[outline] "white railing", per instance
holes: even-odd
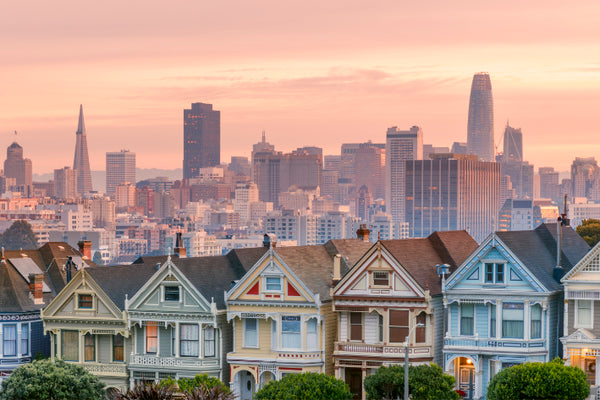
[[[153,355],[134,355],[136,354],[130,356],[130,365],[143,366],[169,367],[188,368],[196,368],[204,366],[215,366],[219,365],[219,359],[201,359],[193,357],[164,357]]]
[[[105,364],[95,363],[91,364],[87,363],[84,363],[83,366],[87,371],[95,375],[116,375],[125,377],[128,376],[127,370],[125,364]]]
[[[316,360],[321,359],[322,355],[320,351],[307,352],[303,352],[299,351],[298,352],[290,351],[278,351],[277,353],[279,359],[290,360]]]
[[[396,344],[392,345],[388,344],[372,344],[345,342],[335,342],[335,353],[352,353],[356,354],[380,356],[399,355],[403,356],[405,352],[405,348],[403,343]],[[427,346],[411,344],[409,348],[409,356],[430,356],[432,352],[431,346]]]
[[[591,300],[600,300],[600,290],[573,290],[569,289],[566,295],[566,299],[570,299]]]
[[[513,350],[517,349],[521,352],[536,352],[546,350],[546,341],[542,339],[526,340],[505,339],[499,338],[460,338],[446,337],[444,341],[444,347],[457,349],[462,348],[470,349],[477,348],[489,348],[490,350],[499,349],[509,349]]]

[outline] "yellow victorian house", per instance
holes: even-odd
[[[367,241],[356,239],[330,241],[323,245],[315,246],[284,247],[275,249],[271,247],[257,263],[225,295],[228,320],[232,321],[234,334],[233,349],[226,357],[230,367],[231,387],[237,399],[250,400],[257,389],[273,379],[279,379],[289,373],[324,372],[333,375],[333,343],[337,333],[337,320],[333,313],[330,292],[334,268],[343,273],[372,245]]]

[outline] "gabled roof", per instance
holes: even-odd
[[[462,231],[435,232],[426,238],[388,240],[380,241],[383,245],[399,263],[417,282],[424,289],[429,288],[431,296],[441,293],[441,281],[437,273],[436,266],[442,264],[450,264],[450,274],[477,248],[477,242],[464,230]]]
[[[498,232],[494,233],[529,271],[550,291],[560,290],[560,283],[553,278],[553,270],[556,265],[557,239],[557,223],[539,225],[536,229],[527,231],[518,231]],[[567,274],[589,250],[589,245],[569,226],[561,226],[561,250],[561,265]]]
[[[590,263],[598,263],[598,259],[600,256],[600,242],[598,242],[572,269],[565,274],[561,280],[561,282],[569,281],[575,274],[586,269]]]

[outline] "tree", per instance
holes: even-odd
[[[7,250],[33,249],[37,249],[37,240],[35,235],[32,230],[31,225],[27,222],[23,220],[17,220],[2,234],[0,236],[0,246],[4,247]]]
[[[577,367],[565,366],[562,360],[556,359],[547,363],[526,363],[505,369],[498,373],[490,382],[487,393],[487,400],[518,400],[522,399],[537,400],[551,399],[556,400],[581,400],[586,399],[590,392],[585,373]]]
[[[576,228],[576,232],[592,247],[596,245],[600,240],[600,220],[596,219],[587,219],[582,221],[581,225]]]
[[[95,264],[100,266],[104,265],[104,261],[100,252],[98,251],[96,251],[93,256],[92,260]]]
[[[409,366],[409,392],[412,400],[431,400],[444,399],[451,400],[458,399],[459,395],[455,392],[454,387],[455,381],[453,377],[444,373],[440,367],[434,364],[429,365]],[[402,398],[404,391],[404,366],[395,366],[385,367],[379,368],[374,375],[369,376],[365,378],[364,385],[368,400],[377,400]]]
[[[0,400],[28,400],[32,399],[45,400],[97,400],[104,399],[105,394],[104,385],[97,377],[86,371],[83,367],[60,360],[53,362],[49,360],[38,360],[19,366],[10,376],[2,382],[2,389],[0,393]]]
[[[290,374],[278,381],[272,381],[256,392],[254,399],[257,400],[352,400],[352,395],[348,387],[344,382],[326,374],[318,373],[303,373],[301,374]]]
[[[172,387],[150,383],[146,384],[142,383],[141,385],[136,385],[133,389],[129,389],[124,393],[117,390],[112,396],[112,400],[172,400],[174,397],[174,391]]]

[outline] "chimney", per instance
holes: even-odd
[[[82,255],[82,258],[85,259],[91,260],[92,256],[91,252],[92,242],[87,240],[83,240],[78,242],[79,250]]]
[[[34,301],[34,304],[44,304],[43,297],[43,274],[29,274],[29,287],[30,293],[33,297]]]
[[[357,238],[362,240],[366,242],[369,242],[370,230],[368,229],[366,224],[360,224],[360,226],[358,230],[356,231],[357,235]]]
[[[174,250],[174,253],[178,255],[179,258],[186,258],[187,252],[186,248],[183,246],[182,239],[182,233],[177,231],[176,236],[176,242]]]
[[[333,271],[332,286],[337,284],[341,279],[341,255],[337,253],[334,257],[333,262],[334,262],[333,267]]]

